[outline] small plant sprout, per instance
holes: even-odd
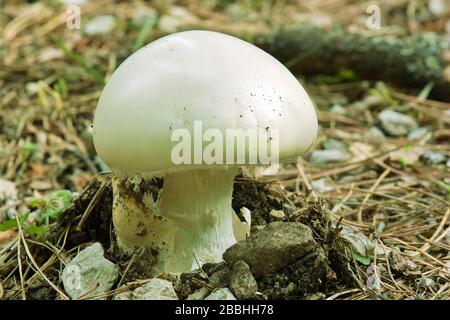
[[[308,95],[295,77],[277,60],[262,50],[238,38],[215,32],[194,30],[176,33],[157,40],[137,51],[122,63],[107,83],[99,100],[94,119],[94,144],[99,155],[111,169],[114,196],[113,207],[113,221],[119,244],[125,250],[132,250],[137,247],[148,247],[155,256],[153,271],[183,272],[198,268],[200,263],[221,261],[223,252],[236,242],[233,226],[233,210],[231,206],[234,178],[240,166],[258,167],[272,165],[281,161],[294,160],[309,150],[314,143],[318,128],[316,112]],[[155,177],[164,178],[162,192],[153,192],[148,182]]]

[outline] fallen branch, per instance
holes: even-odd
[[[403,38],[381,35],[369,36],[358,33],[350,33],[337,26],[323,28],[301,23],[276,29],[271,34],[261,34],[254,39],[256,44],[273,55],[288,66],[305,74],[335,74],[344,69],[350,69],[361,79],[380,80],[413,87],[422,87],[430,83],[434,84],[432,95],[450,101],[450,41],[433,33],[428,33],[417,36]]]

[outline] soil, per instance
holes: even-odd
[[[252,212],[252,232],[256,232],[262,227],[274,221],[283,221],[300,222],[311,228],[314,238],[319,245],[316,249],[278,271],[257,278],[259,290],[256,299],[289,299],[320,298],[331,292],[344,288],[354,288],[356,283],[352,277],[350,256],[346,251],[346,245],[338,236],[338,229],[327,216],[324,203],[310,203],[301,214],[293,214],[295,208],[284,199],[272,192],[268,185],[255,180],[238,176],[235,181],[232,206],[236,212],[240,212],[240,208],[246,207]],[[156,254],[145,249],[139,250],[131,255],[125,254],[117,248],[111,220],[112,210],[112,191],[109,175],[103,175],[93,180],[67,210],[64,215],[64,219],[55,227],[53,238],[59,237],[62,230],[70,227],[66,246],[67,250],[88,242],[97,241],[104,245],[106,258],[117,264],[123,276],[122,283],[129,283],[151,277],[150,265]],[[225,263],[206,264],[199,270],[182,274],[178,278],[168,274],[162,276],[173,280],[174,287],[180,299],[184,299],[203,287],[214,288],[215,284],[209,283],[208,277],[220,270],[227,267]],[[97,194],[97,201],[81,228],[77,229],[77,224]],[[269,214],[271,210],[282,210],[288,208],[291,213],[283,219],[276,219]],[[157,190],[163,186],[161,180],[152,180],[139,187]],[[228,285],[228,279],[221,283],[219,287]]]

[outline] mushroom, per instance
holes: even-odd
[[[203,263],[221,261],[223,252],[236,242],[233,230],[233,210],[231,206],[234,177],[241,166],[259,166],[267,164],[258,150],[271,149],[269,166],[280,161],[294,160],[309,150],[314,143],[318,128],[315,109],[309,97],[298,81],[279,61],[255,46],[237,38],[217,32],[193,30],[176,33],[161,38],[140,49],[124,61],[112,75],[101,94],[94,118],[93,135],[96,151],[113,172],[113,222],[118,241],[124,250],[133,250],[137,247],[147,247],[155,254],[154,271],[184,272],[197,268]],[[156,176],[164,179],[161,194],[149,191],[146,182]],[[258,130],[269,133],[266,139],[255,148],[249,136]],[[228,132],[251,133],[244,137],[244,144],[229,144],[230,140],[237,141],[237,137]]]

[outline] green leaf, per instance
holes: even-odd
[[[35,234],[40,236],[43,235],[47,230],[48,229],[44,226],[30,226],[23,229],[28,233],[33,234]]]
[[[88,73],[90,77],[98,83],[98,84],[103,86],[105,84],[105,80],[102,74],[92,66],[85,61],[82,57],[70,49],[66,47],[63,41],[59,36],[55,34],[51,34],[50,37],[54,44],[58,47],[65,53],[68,58],[78,65]]]
[[[27,140],[21,145],[20,149],[20,153],[21,153],[23,157],[27,158],[29,157],[39,149],[39,145],[31,142]]]
[[[423,100],[427,99],[434,85],[433,82],[430,82],[422,89],[418,96],[419,99]]]
[[[323,84],[335,84],[349,82],[355,81],[358,79],[356,75],[352,70],[348,69],[342,69],[335,75],[319,75],[314,78],[318,83]]]
[[[158,18],[157,16],[150,16],[145,23],[141,29],[138,36],[135,41],[133,47],[133,51],[135,51],[141,48],[150,32],[157,26]]]
[[[71,203],[72,199],[72,195],[71,191],[67,190],[59,190],[54,192],[48,196],[44,199],[45,203],[42,209],[41,216],[42,218],[47,219],[49,218],[56,219],[60,216]]]
[[[0,225],[0,232],[2,232],[18,227],[16,218],[9,220],[1,224]],[[26,212],[19,217],[19,221],[22,227],[29,214],[29,212]]]
[[[352,250],[352,254],[355,259],[356,260],[362,264],[366,266],[370,265],[371,261],[372,260],[368,257],[365,257],[358,254],[357,252],[353,251]]]
[[[0,224],[0,232],[3,232],[14,228],[17,227],[17,223],[16,219],[12,219]]]

